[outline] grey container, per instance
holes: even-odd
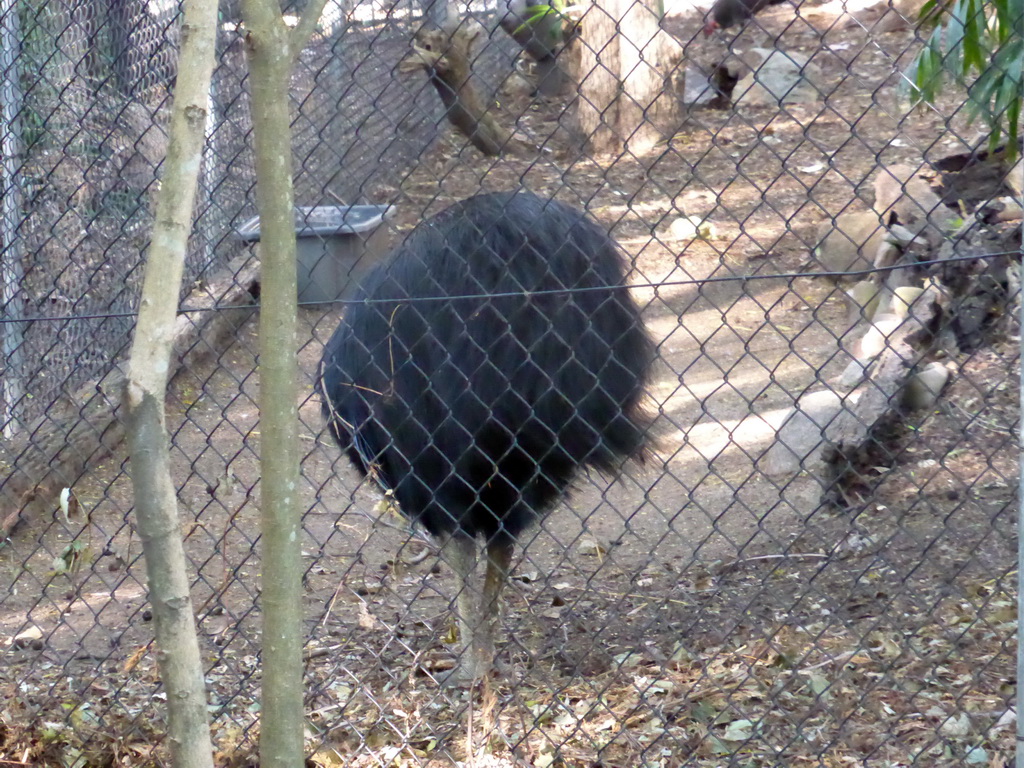
[[[388,229],[380,225],[392,214],[393,207],[385,205],[325,206],[298,206],[295,210],[295,228],[297,240],[298,300],[303,303],[329,303],[349,298],[366,272],[379,261],[383,254],[388,240]],[[260,241],[260,217],[254,217],[237,229],[237,236],[246,243]]]

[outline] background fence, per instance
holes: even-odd
[[[857,9],[837,3],[771,6],[747,23],[704,37],[704,10],[666,3],[663,24],[683,49],[685,121],[649,150],[595,153],[572,130],[573,94],[532,94],[531,61],[499,26],[493,4],[461,8],[487,30],[474,46],[476,85],[515,138],[500,157],[484,157],[445,122],[440,100],[423,73],[399,71],[424,12],[416,3],[333,2],[296,68],[292,90],[298,204],[393,204],[383,230],[394,243],[427,214],[481,190],[522,188],[581,207],[613,234],[630,258],[634,290],[659,349],[650,395],[658,414],[658,458],[613,480],[589,475],[524,544],[505,603],[498,682],[482,701],[431,682],[448,663],[454,583],[433,548],[360,481],[325,436],[312,381],[323,345],[338,322],[343,304],[302,306],[305,535],[309,748],[317,765],[471,764],[556,766],[807,765],[1006,765],[1013,741],[1020,265],[1019,179],[964,118],[965,93],[953,86],[936,107],[910,112],[898,89],[922,38],[904,5]],[[3,516],[9,535],[0,549],[0,760],[16,764],[137,765],[166,761],[140,545],[131,528],[131,489],[110,375],[124,359],[133,322],[174,74],[178,8],[173,2],[3,1],[3,157]],[[234,234],[255,213],[247,82],[237,10],[223,4],[199,212],[187,262],[182,361],[168,404],[175,468],[200,621],[220,764],[251,763],[258,731],[258,420],[252,248]],[[907,320],[874,310],[864,275],[820,276],[878,267],[884,302],[931,285]],[[230,318],[213,334],[208,320]]]

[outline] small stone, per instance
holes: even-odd
[[[838,215],[834,220],[827,220],[820,225],[818,231],[818,244],[814,251],[814,256],[823,270],[829,272],[846,272],[868,270],[874,265],[876,255],[884,244],[887,233],[878,215],[873,212],[859,212]]]
[[[847,302],[850,307],[851,321],[858,322],[862,319],[870,321],[874,316],[878,308],[882,290],[873,280],[865,280],[857,283],[845,291]]]
[[[903,319],[894,314],[880,314],[874,318],[872,325],[868,328],[864,335],[855,346],[855,355],[858,360],[865,361],[872,360],[888,347],[889,338],[903,322]]]
[[[904,391],[904,406],[913,410],[931,408],[938,399],[950,376],[949,370],[939,362],[933,362],[910,378]]]
[[[668,228],[667,235],[668,239],[679,240],[708,239],[714,237],[714,228],[712,224],[698,216],[682,216],[675,219]]]
[[[924,292],[923,288],[912,286],[903,286],[893,290],[894,295],[891,307],[893,313],[899,318],[904,319],[908,317],[915,302]]]
[[[581,555],[601,557],[607,553],[607,548],[603,546],[593,538],[585,538],[580,540],[577,546],[577,553]]]

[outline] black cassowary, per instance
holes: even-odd
[[[474,196],[421,223],[367,280],[325,349],[318,382],[330,431],[359,471],[392,493],[404,515],[421,524],[442,543],[444,554],[462,581],[456,606],[463,649],[453,679],[469,681],[487,673],[494,653],[494,631],[500,591],[507,578],[516,538],[557,503],[581,467],[614,472],[625,458],[643,459],[649,419],[641,404],[654,349],[635,303],[624,286],[625,264],[615,244],[597,225],[571,207],[526,193],[499,193]],[[470,586],[480,538],[486,550],[487,568],[482,591]]]

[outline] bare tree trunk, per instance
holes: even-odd
[[[670,138],[678,131],[684,116],[681,98],[684,74],[682,45],[660,27],[660,16],[655,0],[596,0],[580,21],[580,39],[571,47],[575,80],[580,84],[574,112],[574,130],[589,152],[641,153]]]
[[[614,105],[619,89],[619,81],[616,75],[618,56],[617,20],[612,14],[617,9],[605,7],[617,4],[620,0],[606,0],[605,4],[591,6],[581,21],[579,37],[571,51],[573,78],[578,84],[578,96],[571,114],[572,129],[587,150],[594,152],[611,151],[613,147],[621,147],[622,143],[617,134]]]
[[[244,0],[242,9],[246,30],[246,50],[250,69],[262,269],[260,325],[261,513],[262,553],[261,601],[262,607],[262,685],[260,763],[263,768],[292,768],[303,765],[302,607],[299,487],[296,251],[288,86],[294,59],[310,35],[322,11],[326,0],[311,0],[297,26],[291,30],[285,25],[277,0]]]
[[[176,490],[171,476],[164,404],[173,345],[173,333],[205,135],[205,123],[213,64],[217,19],[216,5],[201,0],[185,0],[181,50],[170,130],[170,137],[133,345],[125,395],[136,516],[146,562],[161,678],[167,692],[170,749],[174,768],[213,768],[204,671],[197,637],[176,503]]]

